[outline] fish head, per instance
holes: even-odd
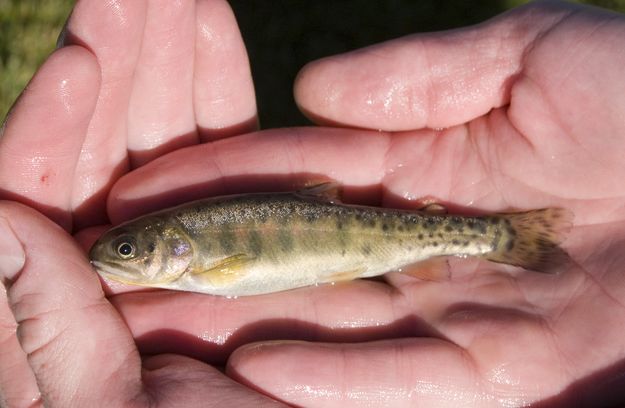
[[[105,277],[122,283],[145,286],[166,287],[181,276],[188,268],[193,258],[193,248],[187,236],[174,226],[169,225],[157,217],[146,217],[115,227],[108,231],[97,240],[90,250],[90,260],[98,272]]]

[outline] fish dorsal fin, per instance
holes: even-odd
[[[247,267],[255,258],[245,254],[237,254],[228,257],[218,262],[208,269],[191,271],[191,274],[203,280],[207,280],[211,284],[215,286],[222,286],[239,280],[247,274]]]
[[[340,201],[341,197],[341,186],[339,183],[332,181],[326,181],[320,182],[309,183],[303,188],[296,191],[297,194],[307,196],[321,197],[326,198],[330,200],[336,201]]]
[[[451,274],[447,256],[437,256],[439,257],[434,257],[412,264],[404,266],[398,271],[404,274],[409,275],[422,280],[431,281],[440,281],[449,280],[451,275]]]

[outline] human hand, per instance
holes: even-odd
[[[246,52],[232,12],[226,1],[178,1],[155,0],[102,2],[93,0],[79,0],[59,40],[63,47],[52,54],[28,86],[8,116],[0,145],[0,182],[2,197],[24,202],[37,209],[70,231],[106,222],[106,196],[112,184],[123,174],[165,153],[181,147],[247,132],[257,127],[254,91]]]
[[[619,402],[625,361],[622,344],[625,284],[621,270],[625,225],[620,211],[625,203],[624,124],[621,114],[625,84],[622,78],[624,17],[568,4],[546,3],[524,7],[479,26],[445,33],[417,35],[310,64],[299,77],[295,92],[301,107],[320,122],[386,130],[312,129],[269,131],[173,152],[123,177],[110,194],[109,214],[116,223],[145,211],[210,194],[236,192],[231,181],[320,174],[331,176],[346,185],[348,201],[375,202],[378,198],[382,205],[411,207],[421,197],[432,196],[451,206],[488,212],[562,205],[575,211],[575,225],[564,244],[576,265],[560,275],[549,276],[471,260],[452,260],[450,281],[424,282],[399,274],[387,274],[387,283],[362,281],[234,300],[184,293],[162,292],[121,293],[112,297],[142,349],[151,352],[182,352],[217,362],[236,349],[227,362],[227,373],[254,388],[289,403],[308,406],[384,405],[393,406],[486,406],[557,405],[608,406]],[[254,340],[306,340],[297,342],[279,341],[237,347]],[[153,320],[154,313],[162,317],[158,325]]]
[[[106,197],[111,185],[124,173],[176,148],[238,134],[256,128],[255,98],[246,53],[234,17],[225,1],[111,1],[79,0],[61,39],[63,46],[48,58],[11,111],[0,138],[0,197],[33,206],[70,232],[85,226],[106,223]],[[146,361],[145,369],[161,373],[149,374],[157,382],[142,386],[140,358],[124,325],[104,297],[91,268],[63,232],[21,205],[3,203],[0,210],[0,269],[3,283],[9,285],[7,295],[16,317],[0,300],[0,406],[35,406],[44,401],[47,406],[112,406],[134,396],[130,393],[152,392],[157,385],[170,391],[151,395],[152,401],[183,404],[194,398],[207,397],[202,404],[225,402],[213,393],[236,385],[203,363],[168,356]],[[167,381],[191,381],[204,390],[184,395],[185,386],[167,388]],[[22,270],[15,282],[5,276],[16,273],[15,267]],[[228,398],[233,405],[240,396],[235,390]],[[136,395],[137,402],[146,401],[146,395]]]

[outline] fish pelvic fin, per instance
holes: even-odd
[[[573,214],[570,210],[562,208],[547,208],[520,213],[498,214],[506,220],[507,228],[503,228],[502,237],[496,250],[483,256],[490,261],[518,266],[528,270],[545,273],[557,273],[562,266],[566,266],[572,259],[560,246],[572,226]]]
[[[225,286],[236,281],[245,276],[247,272],[246,268],[250,262],[251,262],[255,259],[245,254],[236,254],[220,261],[215,265],[210,268],[205,270],[193,271],[191,273],[198,278],[206,281],[215,286]]]
[[[354,280],[359,278],[367,271],[367,267],[361,266],[351,270],[341,271],[335,272],[323,278],[319,283],[331,283],[344,282]]]

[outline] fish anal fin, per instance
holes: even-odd
[[[319,283],[333,283],[350,281],[359,278],[367,271],[366,267],[362,266],[355,269],[343,271],[335,272],[323,278]]]
[[[440,281],[449,280],[451,275],[450,267],[448,262],[448,258],[443,256],[435,257],[404,266],[396,271],[409,275],[422,280],[431,281]]]
[[[326,198],[330,200],[340,200],[342,194],[342,190],[341,185],[337,182],[330,180],[318,179],[316,180],[312,180],[308,183],[305,184],[304,188],[297,190],[297,194],[308,196],[321,197]]]
[[[198,270],[192,271],[191,274],[200,279],[206,280],[211,284],[215,286],[223,286],[237,281],[246,275],[247,271],[247,267],[254,258],[244,254],[236,254],[220,261],[208,269]]]

